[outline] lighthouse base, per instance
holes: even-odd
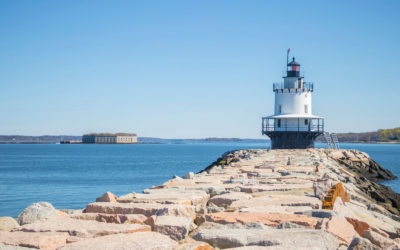
[[[271,148],[274,149],[299,149],[314,148],[314,142],[317,137],[322,133],[318,132],[309,132],[311,131],[305,132],[291,132],[287,131],[283,132],[273,131],[275,132],[271,132],[267,133],[271,140]]]

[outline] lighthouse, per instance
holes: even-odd
[[[296,149],[313,148],[315,139],[324,132],[324,118],[312,114],[312,94],[314,90],[314,84],[310,82],[305,82],[303,77],[300,73],[300,65],[294,58],[289,62],[290,48],[287,52],[287,68],[286,75],[283,76],[283,82],[273,83],[273,91],[275,95],[275,100],[274,115],[268,116],[262,118],[262,134],[271,137],[271,149]]]

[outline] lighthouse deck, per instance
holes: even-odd
[[[295,83],[294,82],[292,88],[284,84],[284,82],[273,83],[273,91],[276,92],[285,92],[283,91],[292,92],[299,92],[304,91],[309,92],[313,92],[314,86],[315,85],[311,82],[305,82],[299,81]]]
[[[324,133],[324,119],[320,117],[312,116],[307,117],[307,116],[302,117],[296,116],[298,117],[292,116],[294,117],[288,115],[284,118],[283,114],[282,116],[268,117],[262,117],[262,134],[267,135],[273,132],[310,132],[320,134]]]

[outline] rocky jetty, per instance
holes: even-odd
[[[375,182],[396,178],[390,171],[383,169],[366,154],[355,150],[339,150],[309,149],[305,150],[240,150],[226,153],[210,166],[197,174],[189,173],[182,178],[176,177],[159,186],[154,186],[139,193],[131,193],[118,197],[108,192],[96,199],[82,210],[57,210],[48,203],[35,203],[28,207],[15,219],[8,217],[0,218],[0,249],[166,249],[193,250],[224,249],[400,249],[400,196],[389,188]]]

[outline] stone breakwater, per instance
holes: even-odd
[[[400,249],[400,197],[390,189],[375,182],[396,178],[372,160],[367,154],[353,150],[336,150],[310,149],[306,150],[240,150],[226,153],[210,166],[197,174],[189,173],[182,178],[176,177],[159,186],[154,186],[139,193],[131,193],[118,197],[108,192],[82,210],[56,210],[50,203],[42,202],[30,205],[16,219],[9,217],[0,217],[0,249],[102,249],[178,249],[182,250],[235,249]]]

